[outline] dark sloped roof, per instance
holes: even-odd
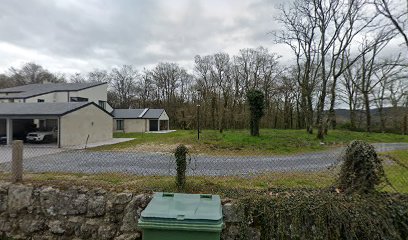
[[[44,84],[31,84],[20,86],[9,88],[0,89],[0,93],[8,93],[8,96],[0,96],[0,99],[6,99],[13,98],[22,99],[36,96],[48,93],[54,92],[77,91],[97,86],[102,85],[107,83],[48,83]]]
[[[149,109],[143,116],[144,119],[156,119],[156,118],[158,119],[164,111],[164,109]]]
[[[134,119],[137,118],[141,118],[139,117],[144,110],[145,109],[114,109],[112,113],[112,114],[114,117],[115,118],[130,118]]]
[[[82,108],[91,104],[98,106],[92,102],[65,102],[63,103],[0,103],[0,116],[61,116],[76,110]]]
[[[114,109],[113,113],[111,114],[115,117],[113,118],[128,119],[158,119],[165,110],[163,109]]]

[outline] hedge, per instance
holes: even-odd
[[[238,205],[243,213],[240,226],[242,239],[250,239],[247,228],[251,226],[259,229],[261,233],[261,239],[320,239],[325,240],[336,239],[393,239],[404,240],[408,239],[408,195],[379,193],[373,193],[364,195],[354,194],[346,195],[335,191],[309,190],[299,190],[287,192],[272,192],[267,196],[254,196],[241,199]]]

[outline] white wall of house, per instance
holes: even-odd
[[[33,103],[38,102],[39,99],[44,100],[44,102],[67,102],[68,100],[68,93],[66,92],[51,92],[53,93],[49,93],[33,97],[29,98],[28,98],[24,101],[27,103]]]
[[[125,119],[124,122],[124,130],[126,133],[131,132],[146,132],[146,119]]]
[[[107,84],[102,84],[104,85],[101,85],[74,92],[70,92],[70,97],[79,97],[88,98],[90,102],[91,101],[96,102],[100,100],[105,101],[107,101]]]
[[[146,119],[146,132],[149,132],[150,130],[150,120]]]
[[[114,119],[113,122],[113,130],[116,132],[122,132],[127,133],[138,132],[142,133],[148,131],[148,120],[146,119]],[[117,129],[117,125],[116,121],[119,120],[123,120],[124,122],[124,128],[123,130],[119,130]]]
[[[111,116],[94,105],[90,105],[73,112],[63,116],[60,120],[60,142],[62,147],[67,146],[85,145],[88,135],[89,135],[88,143],[92,143],[104,141],[108,140],[112,138],[112,129],[108,126],[111,126],[113,120]]]
[[[165,111],[163,111],[163,112],[159,118],[159,120],[169,120],[169,117]]]
[[[24,101],[24,99],[0,99],[0,103],[9,103],[13,102],[18,103],[23,103]]]
[[[99,101],[103,101],[107,102],[107,89],[108,85],[107,84],[104,84],[89,88],[75,92],[70,92],[70,97],[79,97],[86,98],[90,101],[95,102],[98,106],[99,102]],[[106,103],[106,109],[109,113],[113,110],[111,106],[110,105]]]
[[[39,99],[44,100],[44,102],[68,102],[71,97],[78,97],[87,98],[91,102],[95,102],[98,106],[100,101],[107,102],[107,84],[103,84],[97,86],[78,91],[62,92],[56,92],[48,93],[41,95],[25,99],[25,102],[30,103],[38,102]],[[107,103],[105,108],[108,112],[112,112],[113,108]],[[10,99],[1,99],[0,103],[6,103],[11,102]],[[14,102],[24,102],[24,99],[15,99]]]

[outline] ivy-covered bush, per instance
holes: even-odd
[[[363,141],[352,141],[347,147],[344,154],[339,176],[338,179],[338,188],[347,193],[354,192],[366,193],[374,191],[376,186],[384,181],[385,175],[381,159],[378,156],[373,146]]]
[[[176,180],[176,184],[178,188],[179,192],[180,191],[185,189],[186,180],[186,176],[187,160],[188,149],[185,145],[180,145],[176,148],[175,152],[176,164],[176,173],[177,171]]]
[[[261,118],[264,116],[265,101],[263,92],[253,89],[254,90],[249,90],[246,95],[249,106],[250,112],[250,132],[251,136],[259,136],[259,126]]]
[[[260,230],[262,240],[282,239],[335,240],[367,239],[374,240],[387,239],[404,240],[408,239],[408,195],[395,195],[377,193],[360,195],[356,194],[346,194],[324,191],[301,190],[297,191],[272,193],[268,196],[255,196],[242,199],[238,204],[241,213],[239,226],[240,232],[240,239],[252,239],[248,227],[256,228]]]

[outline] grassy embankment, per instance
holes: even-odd
[[[393,134],[371,133],[345,131],[339,130],[329,131],[329,134],[322,143],[315,135],[308,134],[303,130],[285,130],[261,129],[261,134],[258,138],[250,136],[247,130],[227,130],[221,133],[215,130],[203,130],[198,141],[196,131],[179,130],[175,132],[164,134],[142,133],[115,133],[114,137],[121,138],[134,138],[134,140],[123,143],[95,148],[95,150],[152,151],[156,152],[161,151],[173,151],[178,144],[184,144],[188,146],[192,152],[197,154],[226,155],[285,155],[299,153],[312,152],[325,150],[331,147],[342,146],[353,140],[363,140],[371,143],[380,142],[388,143],[391,142],[408,142],[408,136]]]

